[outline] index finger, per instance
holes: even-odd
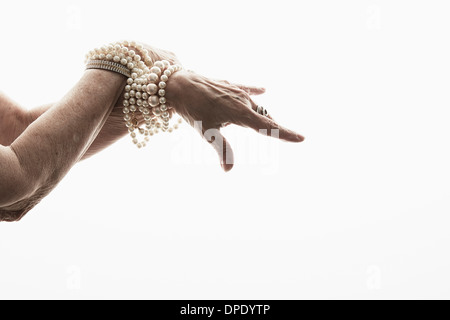
[[[254,129],[256,131],[262,134],[266,134],[280,139],[291,142],[301,142],[305,140],[303,136],[295,132],[280,125],[274,120],[261,115],[257,113],[250,109],[244,113],[246,113],[241,122],[236,124]]]

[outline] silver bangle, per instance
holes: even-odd
[[[128,78],[132,77],[131,76],[131,72],[127,67],[120,64],[112,61],[96,60],[91,60],[87,63],[86,68],[86,70],[95,69],[107,70],[110,71],[118,73]]]

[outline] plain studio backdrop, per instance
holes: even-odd
[[[186,124],[174,134],[155,137],[146,150],[136,150],[128,137],[93,158],[77,165],[50,196],[18,223],[0,223],[0,298],[225,299],[373,298],[450,298],[449,215],[450,178],[449,123],[450,47],[447,40],[450,26],[448,1],[162,1],[61,1],[4,1],[0,9],[1,49],[0,89],[28,108],[59,100],[82,76],[84,54],[94,47],[117,40],[133,39],[175,52],[187,68],[210,77],[267,87],[267,94],[256,98],[280,123],[307,136],[303,145],[280,142],[234,125],[223,130],[235,150],[236,166],[229,174],[222,173],[216,153]]]

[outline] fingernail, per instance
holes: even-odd
[[[303,142],[305,139],[305,137],[301,135],[298,135],[297,137],[299,142]]]

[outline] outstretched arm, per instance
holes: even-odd
[[[10,109],[5,109],[3,121],[0,114],[0,126],[10,126],[11,134],[5,139],[7,147],[0,147],[0,221],[17,221],[53,189],[78,161],[104,148],[125,134],[126,130],[122,124],[122,111],[120,95],[125,86],[125,80],[123,76],[105,71],[89,70],[75,87],[64,99],[52,106],[39,109],[34,120],[20,135],[22,125],[13,126],[8,121]],[[262,94],[265,89],[231,84],[225,81],[212,80],[192,72],[180,71],[173,75],[167,85],[167,97],[176,112],[197,129],[217,152],[223,169],[228,172],[234,165],[232,148],[220,131],[221,127],[232,124],[248,127],[287,141],[300,142],[304,140],[303,136],[281,126],[266,114],[261,115],[261,108],[251,99],[250,94]],[[161,59],[172,60],[168,51],[159,56],[153,56],[154,60]]]
[[[18,220],[52,190],[68,172],[83,156],[95,140],[106,121],[118,99],[125,85],[126,78],[115,73],[97,70],[88,70],[77,85],[60,101],[36,120],[8,147],[1,147],[0,152],[0,178],[0,220]]]

